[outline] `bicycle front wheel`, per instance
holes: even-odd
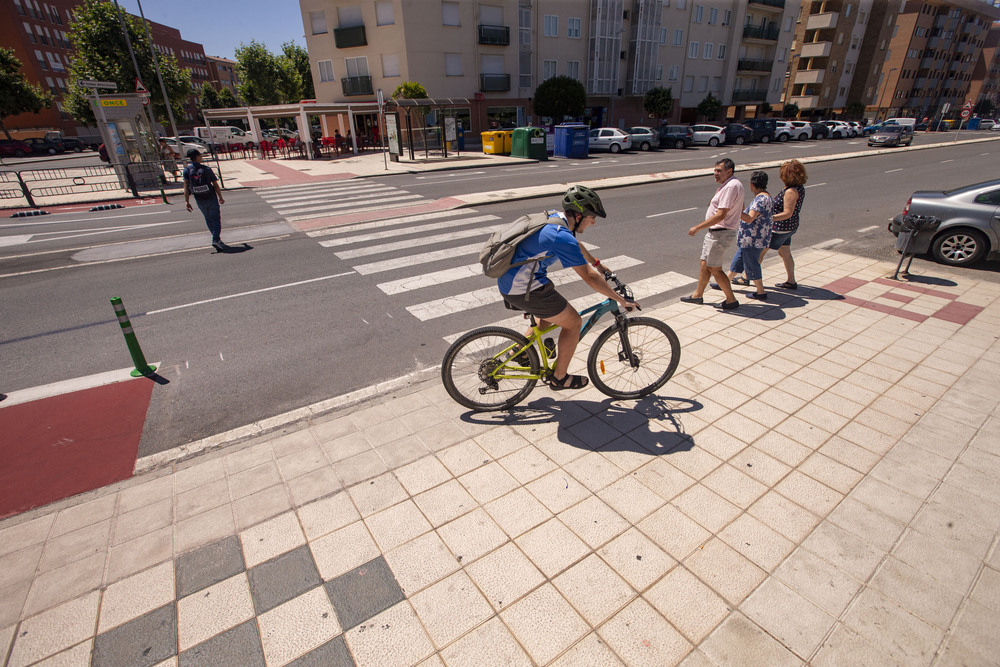
[[[460,404],[475,411],[487,411],[509,409],[527,397],[538,381],[540,364],[537,351],[524,336],[510,329],[494,326],[477,329],[462,336],[447,350],[442,366],[442,381],[449,395]]]
[[[624,334],[616,323],[600,334],[588,355],[588,370],[590,378],[601,392],[616,399],[631,399],[643,397],[659,389],[672,377],[678,366],[680,357],[680,342],[674,331],[663,322],[651,318],[638,317],[629,319]],[[628,338],[630,354],[625,351],[624,336]]]

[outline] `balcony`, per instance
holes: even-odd
[[[806,30],[818,30],[832,28],[836,28],[839,14],[830,12],[820,14],[810,15],[807,20]]]
[[[504,92],[510,90],[510,74],[485,74],[480,74],[480,90],[483,92]]]
[[[765,8],[783,10],[785,6],[785,0],[749,0],[748,4],[752,6],[756,5]]]
[[[478,43],[481,45],[495,45],[506,46],[510,44],[510,29],[506,26],[497,26],[480,24],[478,27]]]
[[[738,89],[734,89],[732,93],[732,97],[731,99],[733,103],[746,102],[759,102],[766,101],[767,93],[767,89],[756,89],[752,90]]]
[[[738,71],[751,72],[770,73],[773,68],[773,60],[751,59],[742,58],[738,60]]]
[[[832,47],[832,42],[825,41],[823,42],[818,42],[804,43],[801,48],[800,54],[800,58],[803,59],[819,57],[829,57]]]
[[[362,24],[361,26],[338,28],[334,30],[335,44],[337,48],[347,48],[367,45],[365,28]]]
[[[801,110],[808,109],[818,108],[820,104],[819,96],[815,95],[809,95],[807,96],[793,96],[789,98],[789,103],[797,105]]]
[[[772,41],[777,41],[779,36],[779,25],[776,23],[770,23],[765,26],[745,25],[743,32],[743,39],[752,39]]]
[[[345,77],[341,79],[342,85],[342,91],[345,96],[371,95],[373,92],[371,76],[357,76],[355,77]]]
[[[823,82],[825,70],[823,69],[806,69],[804,70],[799,70],[794,73],[794,77],[793,84],[819,84]]]

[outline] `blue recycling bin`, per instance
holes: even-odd
[[[465,132],[463,127],[461,123],[459,123],[457,129],[457,139],[458,147],[459,151],[465,151],[465,143],[464,136]]]
[[[588,156],[589,148],[589,127],[581,124],[561,124],[555,126],[554,149],[554,156],[570,158],[584,158]]]
[[[978,117],[969,119],[967,129],[972,130],[978,130],[980,126],[982,119]]]

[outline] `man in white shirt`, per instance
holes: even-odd
[[[731,159],[725,157],[714,165],[714,179],[719,186],[707,210],[705,220],[689,229],[688,236],[694,236],[703,229],[707,229],[701,255],[698,283],[693,295],[679,299],[684,303],[704,304],[703,294],[709,283],[710,278],[714,278],[725,295],[726,301],[720,305],[725,310],[732,310],[739,306],[731,287],[731,283],[722,268],[725,256],[735,240],[740,220],[740,215],[744,208],[744,186],[734,175],[735,165]]]

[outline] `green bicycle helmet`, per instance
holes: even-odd
[[[602,218],[606,218],[606,212],[600,198],[596,192],[586,186],[574,185],[567,190],[563,197],[562,201],[564,210],[577,210],[587,215],[594,215]]]

